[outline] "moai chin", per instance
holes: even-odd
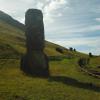
[[[21,69],[25,72],[32,75],[39,76],[48,76],[49,74],[49,70],[48,59],[46,55],[45,55],[43,51],[44,49],[44,41],[45,43],[44,36],[44,28],[43,19],[43,15],[41,11],[36,9],[30,9],[26,12],[25,17],[25,27],[26,43],[27,51],[25,56],[22,58],[21,63]]]

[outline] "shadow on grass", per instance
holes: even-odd
[[[64,84],[69,85],[75,87],[89,90],[97,92],[100,92],[100,86],[97,86],[91,83],[84,83],[72,78],[63,76],[51,76],[49,79],[50,82],[54,81],[58,82],[62,82]]]

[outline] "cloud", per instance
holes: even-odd
[[[10,14],[15,18],[16,18],[21,21],[22,21],[23,18],[24,20],[24,15],[25,11],[29,8],[34,8],[41,9],[43,11],[44,15],[44,20],[46,23],[46,24],[54,22],[54,16],[56,16],[61,17],[62,15],[62,13],[57,11],[60,9],[64,10],[62,9],[64,9],[64,5],[65,7],[67,3],[68,4],[67,0],[37,0],[39,1],[31,0],[16,0],[18,1],[14,0],[0,0],[0,9],[4,11],[9,14]]]
[[[69,31],[70,32],[81,32],[79,33],[83,32],[87,32],[85,33],[90,32],[100,30],[100,25],[89,25],[89,26],[78,28],[80,29],[77,29]]]
[[[96,18],[95,20],[99,22],[100,22],[100,18]]]
[[[66,0],[50,0],[50,1],[44,8],[44,9],[46,13],[55,11],[56,10],[60,8],[62,8],[62,5],[63,7],[66,3]]]
[[[44,16],[44,20],[47,21],[52,22],[50,23],[54,22],[53,17],[54,16],[56,16],[61,17],[62,15],[62,13],[57,12],[57,10],[62,9],[63,11],[63,9],[66,4],[67,2],[68,4],[67,0],[48,0],[43,7]]]
[[[81,48],[84,52],[89,51],[90,48],[94,53],[96,52],[97,54],[97,50],[98,48],[98,53],[100,47],[98,44],[100,39],[100,32],[99,34],[100,28],[100,0],[0,0],[0,10],[1,10],[7,13],[16,19],[24,23],[24,18],[26,10],[30,8],[37,8],[42,10],[44,16],[44,20],[45,28],[46,39],[60,44],[66,47],[71,45],[77,47],[77,49],[81,50]],[[93,39],[92,39],[93,36],[95,38]],[[92,38],[90,39],[89,37],[90,37]],[[86,49],[83,49],[84,47]],[[96,41],[98,42],[93,42]],[[97,38],[98,36],[99,38]],[[95,48],[94,46],[95,44]],[[83,48],[82,47],[83,45]]]
[[[80,51],[83,52],[87,53],[92,52],[94,54],[100,54],[100,47],[99,49],[100,45],[99,47],[100,39],[100,37],[87,37],[89,38],[85,37],[84,38],[82,37],[78,38],[78,37],[73,38],[75,37],[67,39],[52,39],[48,41],[51,41],[57,44],[64,46],[68,48],[71,47],[75,48]]]

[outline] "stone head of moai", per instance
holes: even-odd
[[[49,70],[48,59],[45,53],[43,52],[44,48],[44,41],[45,43],[44,34],[44,28],[43,19],[43,15],[41,11],[36,9],[30,9],[26,12],[25,17],[25,29],[26,41],[26,45],[27,51],[25,55],[24,56],[23,58],[22,56],[21,63],[21,69],[25,72],[29,74],[35,75],[38,76],[48,76],[49,74]]]
[[[40,26],[41,23],[43,26],[43,15],[41,11],[36,9],[30,9],[26,12],[25,17],[25,21],[26,27],[31,28],[35,28]]]
[[[26,12],[25,17],[25,26],[26,30],[27,44],[28,48],[29,48],[36,50],[34,49],[39,50],[41,49],[42,51],[44,47],[44,28],[43,19],[43,15],[41,11],[36,9],[30,9]]]

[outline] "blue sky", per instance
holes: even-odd
[[[45,34],[46,36],[45,35],[46,40],[48,40],[66,47],[69,48],[69,47],[73,47],[80,51],[87,53],[92,52],[93,54],[97,54],[100,55],[100,0],[0,0],[0,10],[1,10],[9,14],[16,19],[23,23],[24,23],[24,18],[26,10],[30,8],[36,8],[41,9],[44,15]]]

